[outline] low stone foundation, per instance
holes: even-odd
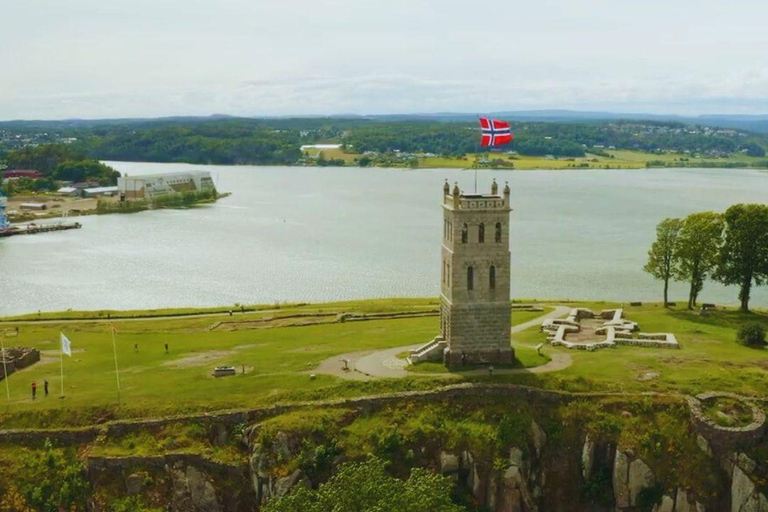
[[[553,346],[562,346],[569,349],[592,351],[603,348],[610,348],[621,345],[656,348],[679,348],[679,344],[674,334],[670,333],[640,333],[634,334],[639,328],[637,323],[629,321],[624,318],[622,309],[610,310],[605,310],[597,314],[585,308],[573,308],[566,319],[546,319],[541,326],[541,331],[547,334],[547,341]],[[594,328],[595,319],[606,320]],[[593,338],[589,335],[600,336],[605,336],[604,340]],[[567,339],[570,334],[575,339]]]

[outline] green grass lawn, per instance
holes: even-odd
[[[554,310],[554,308],[549,306],[542,306],[543,311],[512,311],[512,326],[514,326],[522,324],[544,315]]]
[[[210,317],[181,317],[116,321],[122,404],[118,408],[113,353],[108,322],[86,321],[0,324],[0,330],[19,325],[20,335],[6,339],[7,344],[36,347],[43,351],[43,361],[10,377],[11,402],[0,410],[0,421],[4,426],[41,427],[63,424],[83,425],[119,417],[141,417],[251,407],[283,401],[345,397],[435,387],[447,382],[438,376],[415,374],[409,378],[367,382],[349,381],[323,374],[310,379],[311,371],[324,359],[351,352],[411,345],[430,340],[440,328],[437,316],[330,323],[299,327],[282,327],[233,330],[210,330],[219,322],[244,322],[287,315],[323,312],[352,312],[363,313],[435,310],[435,299],[395,299],[284,307],[279,310]],[[666,310],[655,304],[626,308],[627,318],[639,322],[642,332],[675,332],[682,346],[680,350],[621,347],[594,352],[569,351],[575,364],[557,373],[492,377],[494,381],[519,383],[575,391],[655,391],[696,393],[709,390],[730,391],[765,396],[768,388],[768,351],[746,348],[735,343],[736,330],[743,321],[756,320],[768,325],[768,314],[763,312],[746,315],[733,310],[717,310],[708,318],[680,308]],[[521,367],[537,366],[547,361],[536,354],[534,347],[545,339],[536,326],[512,336]],[[58,337],[61,330],[72,340],[73,357],[64,357],[66,399],[60,399]],[[215,365],[245,366],[246,373],[216,380],[209,375]],[[519,324],[548,312],[521,312],[513,313],[513,323]],[[578,303],[596,310],[618,306],[610,303]],[[31,401],[30,382],[39,382],[39,399]],[[42,398],[42,379],[50,380],[51,396]],[[643,382],[637,378],[651,371],[659,376]],[[0,400],[5,401],[5,383],[0,381]],[[550,356],[556,350],[546,345],[544,354]],[[165,354],[164,343],[168,343],[170,354]],[[470,377],[483,382],[488,377]]]
[[[324,324],[311,326],[227,331],[209,330],[217,321],[247,321],[255,318],[277,316],[274,312],[207,318],[175,318],[152,320],[116,321],[122,404],[119,416],[138,416],[246,407],[275,402],[288,392],[305,391],[333,397],[332,388],[344,383],[341,379],[319,374],[311,381],[309,372],[325,359],[346,352],[415,344],[432,338],[438,329],[438,317],[428,317]],[[15,416],[27,416],[27,412],[37,412],[28,421],[51,414],[55,421],[81,423],[90,415],[116,414],[117,394],[112,343],[108,322],[42,323],[20,324],[20,336],[6,339],[9,345],[31,346],[43,351],[43,361],[10,376],[11,402],[6,411]],[[288,311],[280,311],[281,315],[332,311],[366,313],[434,309],[434,300],[407,301],[385,300],[295,307]],[[72,341],[73,357],[64,356],[65,399],[60,400],[60,382],[59,334],[62,330]],[[209,376],[216,365],[245,366],[246,373],[218,380]],[[51,396],[41,398],[43,378],[50,382]],[[39,384],[38,400],[32,401],[30,387],[32,380]],[[169,355],[163,348],[168,343]]]
[[[673,332],[681,345],[681,349],[657,349],[623,346],[591,352],[553,348],[548,346],[544,350],[545,355],[560,350],[570,353],[574,362],[572,366],[560,372],[527,378],[529,383],[546,387],[584,391],[598,390],[636,392],[646,391],[696,393],[713,390],[729,391],[765,397],[768,389],[768,351],[743,347],[735,342],[738,326],[747,321],[759,321],[768,327],[768,313],[760,311],[744,315],[733,308],[713,311],[710,317],[702,317],[695,311],[688,311],[682,306],[665,310],[660,304],[646,304],[639,307],[624,306],[627,319],[639,322],[641,332]],[[531,347],[545,340],[545,335],[536,328],[513,335],[513,344]],[[571,303],[570,305],[598,310],[620,307],[620,303]],[[658,377],[645,381],[637,379],[647,373],[658,373]]]

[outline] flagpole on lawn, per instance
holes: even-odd
[[[60,352],[60,357],[61,379],[60,378],[61,385],[61,393],[60,398],[64,398],[65,394],[64,393],[64,379],[63,364],[63,360],[64,350],[63,343],[61,343]]]
[[[120,387],[119,370],[118,363],[116,347],[116,343],[115,334],[116,330],[113,324],[111,324],[111,330],[113,346],[116,376],[117,389],[118,399],[118,406],[121,402]]]
[[[7,370],[7,354],[5,350],[4,339],[5,341],[5,336],[4,332],[0,338],[0,347],[2,350],[4,377],[6,389],[8,404],[10,406],[11,399],[10,396],[9,384],[8,379],[9,381],[9,376]]]

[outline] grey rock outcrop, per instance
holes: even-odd
[[[698,434],[696,440],[698,447],[706,454],[710,457],[714,456],[712,449],[709,442],[702,435]]]
[[[595,444],[588,433],[583,444],[581,459],[582,475],[585,481],[589,480],[592,474],[594,459]]]
[[[210,477],[192,466],[184,466],[177,464],[169,470],[173,487],[172,491],[171,512],[222,512],[223,508],[217,497],[216,492]]]
[[[295,486],[300,483],[308,488],[312,486],[302,471],[297,469],[290,475],[276,480],[274,486],[274,496],[280,497],[286,495]]]
[[[738,464],[734,464],[732,472],[731,495],[731,512],[764,512],[768,511],[768,500],[765,495],[757,490],[755,484],[747,473],[754,469],[754,466],[747,465],[748,467],[743,469]]]
[[[707,512],[703,504],[697,502],[688,490],[680,488],[678,488],[676,492],[675,509],[674,507],[675,512]]]
[[[492,509],[498,512],[530,512],[538,510],[528,486],[528,475],[522,451],[518,448],[510,449],[509,465],[503,472],[501,476],[501,481],[498,487],[499,492],[498,501]]]
[[[630,503],[630,494],[628,485],[629,467],[629,461],[626,453],[617,449],[615,457],[613,470],[612,474],[613,488],[616,506],[618,508],[627,508]]]
[[[655,483],[655,477],[653,472],[643,460],[635,458],[630,452],[624,452],[617,449],[615,457],[613,471],[613,486],[615,501],[617,509],[623,509],[637,506],[639,496],[643,490],[652,487]]]
[[[531,428],[533,444],[535,451],[537,457],[540,457],[542,449],[546,443],[547,439],[546,433],[543,430],[536,422],[535,420],[531,420]]]
[[[445,452],[441,452],[440,457],[440,470],[443,475],[453,474],[459,471],[459,458],[455,455]]]
[[[652,512],[674,512],[675,508],[675,502],[673,498],[667,495],[663,495],[660,503],[655,506],[652,510]]]
[[[133,496],[138,495],[142,492],[144,481],[144,477],[138,474],[130,474],[126,479],[126,492],[128,496]]]
[[[640,459],[634,459],[629,466],[627,486],[629,490],[629,504],[634,507],[638,505],[638,499],[643,489],[652,487],[655,483],[655,477],[653,473],[646,463]]]

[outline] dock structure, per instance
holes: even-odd
[[[0,230],[3,230],[9,228],[9,224],[5,213],[7,201],[1,190],[0,191]]]
[[[82,226],[79,222],[65,224],[65,223],[38,225],[33,223],[22,226],[9,226],[4,228],[0,228],[0,238],[18,235],[27,235],[43,233],[76,229],[80,229]]]

